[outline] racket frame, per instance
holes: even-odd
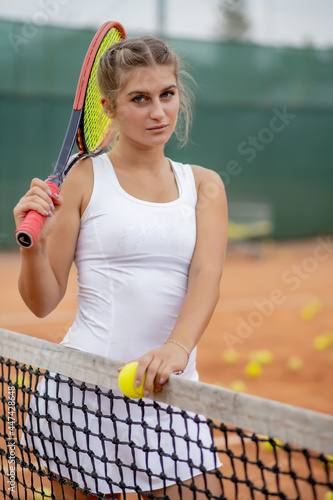
[[[89,150],[84,139],[83,127],[84,113],[84,106],[90,75],[100,46],[107,33],[112,29],[117,29],[121,36],[120,40],[126,38],[126,33],[123,27],[120,23],[112,21],[108,21],[101,26],[93,38],[88,49],[83,63],[78,81],[72,112],[67,129],[57,161],[52,174],[47,177],[46,182],[53,194],[59,194],[63,182],[66,176],[74,165],[79,161],[88,157],[95,157],[102,153],[110,142],[114,131],[110,128],[96,148],[92,151]],[[24,220],[15,232],[15,240],[22,248],[31,248],[37,241],[39,233],[43,226],[47,217],[33,210],[28,212]],[[70,157],[75,141],[80,151]]]

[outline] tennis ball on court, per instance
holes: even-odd
[[[222,359],[225,363],[230,364],[234,364],[238,359],[238,353],[233,349],[227,349],[222,352]]]
[[[251,360],[245,367],[245,372],[249,377],[253,377],[254,378],[260,376],[262,373],[262,367],[261,363],[256,360]]]
[[[230,388],[234,391],[241,392],[245,392],[246,390],[246,383],[241,380],[235,380],[230,384]]]
[[[44,487],[42,493],[38,492],[34,493],[34,499],[37,500],[44,500],[48,498],[52,498],[52,493],[50,489]]]
[[[262,365],[266,365],[270,364],[273,360],[274,357],[271,351],[267,349],[261,349],[263,350],[256,351],[251,355],[252,360],[256,361],[262,364]]]
[[[312,344],[314,349],[320,351],[324,350],[328,347],[329,347],[331,343],[331,339],[327,336],[324,334],[319,336],[318,336],[313,340],[313,344]]]
[[[124,395],[131,398],[142,398],[144,395],[144,384],[146,376],[144,374],[143,380],[140,386],[136,387],[135,382],[136,370],[139,362],[132,362],[127,364],[126,364],[119,374],[118,379],[119,386]],[[151,389],[153,390],[154,385]]]
[[[296,356],[293,356],[289,358],[287,362],[287,368],[289,371],[296,372],[303,368],[303,361],[300,357]]]
[[[18,387],[22,387],[23,385],[23,374],[21,373],[20,372],[17,376],[17,378],[15,382],[17,383]]]
[[[323,301],[319,298],[315,298],[310,302],[310,306],[315,310],[318,312],[323,309]]]
[[[264,441],[262,444],[263,448],[267,451],[273,451],[274,449],[278,449],[278,446],[282,445],[282,441],[281,441],[277,439],[269,439],[271,440]]]
[[[326,454],[325,457],[327,461],[328,462],[321,461],[321,464],[324,466],[322,467],[326,467],[326,464],[328,468],[333,468],[333,455],[330,455]]]
[[[320,298],[315,298],[307,305],[302,308],[300,312],[301,318],[305,320],[309,320],[313,318],[323,307],[323,303]]]
[[[333,492],[331,491],[329,491],[325,493],[324,500],[333,500]]]
[[[332,345],[333,343],[333,331],[331,330],[327,330],[329,331],[324,332],[322,336],[325,337],[327,344],[328,347]]]
[[[21,370],[19,371],[18,371],[15,378],[14,377],[14,382],[16,383],[18,387],[23,387],[24,384],[27,384],[29,373],[25,373],[25,371]],[[37,370],[37,368],[33,366],[29,365],[22,365],[23,369],[25,367],[30,369],[30,368],[35,371]],[[24,383],[23,381],[24,379]]]
[[[300,311],[300,315],[303,320],[308,321],[312,319],[315,315],[317,311],[314,308],[310,306],[304,306]]]

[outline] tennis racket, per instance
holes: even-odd
[[[87,52],[81,71],[78,83],[72,112],[65,137],[53,173],[46,180],[52,193],[59,193],[61,185],[71,168],[81,159],[96,156],[103,152],[109,143],[114,132],[111,126],[111,120],[102,112],[101,97],[96,77],[98,62],[102,54],[114,43],[126,38],[126,33],[120,23],[110,21],[103,24],[94,37]],[[42,228],[47,216],[42,215],[35,211],[30,211],[15,232],[15,238],[18,244],[25,248],[32,247],[37,241],[39,233]],[[75,141],[80,151],[70,157]]]

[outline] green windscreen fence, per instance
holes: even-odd
[[[325,50],[264,47],[244,44],[173,39],[169,42],[188,64],[188,69],[196,81],[194,119],[189,143],[181,150],[173,138],[166,148],[167,155],[177,161],[198,164],[214,170],[220,174],[225,183],[230,209],[230,236],[236,238],[253,237],[285,238],[306,237],[333,231],[333,50]],[[0,25],[0,139],[1,143],[0,248],[14,245],[12,208],[28,187],[32,177],[45,178],[52,170],[67,127],[82,61],[94,31],[30,25],[1,20]]]

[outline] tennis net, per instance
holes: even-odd
[[[151,399],[132,400],[119,393],[117,369],[124,363],[12,332],[0,329],[0,387],[2,407],[0,429],[0,498],[17,500],[118,498],[129,499],[197,499],[206,498],[231,500],[264,499],[324,499],[333,489],[333,417],[218,387],[186,380],[173,374],[161,394],[153,394]],[[167,487],[171,484],[177,484],[171,496]],[[182,481],[184,473],[188,480]]]

